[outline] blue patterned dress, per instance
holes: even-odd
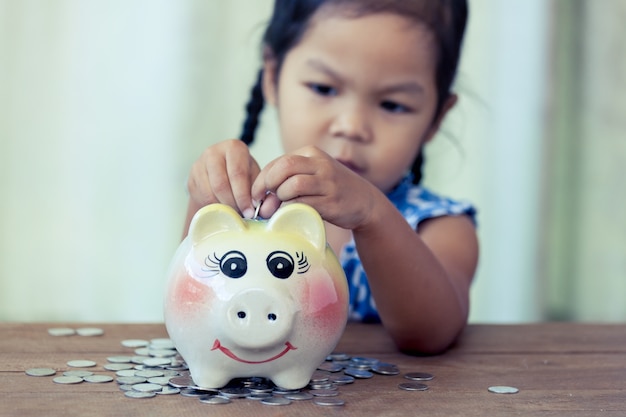
[[[401,213],[414,230],[418,224],[424,220],[441,216],[467,214],[475,222],[476,210],[470,203],[457,201],[436,195],[424,187],[412,184],[412,177],[408,174],[398,186],[386,195]],[[369,322],[376,322],[380,321],[377,309],[353,239],[342,250],[339,258],[347,277],[350,296],[350,320]]]

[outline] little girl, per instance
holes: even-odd
[[[326,222],[328,240],[344,267],[350,289],[351,319],[381,322],[401,350],[410,353],[439,353],[450,347],[468,321],[469,289],[479,257],[473,207],[439,196],[420,186],[423,146],[435,135],[445,115],[456,104],[457,96],[450,90],[456,73],[468,14],[465,0],[278,0],[263,39],[263,66],[253,91],[241,140],[228,140],[208,147],[191,169],[188,185],[190,196],[185,231],[198,208],[217,201],[234,207],[249,219],[261,203],[260,216],[268,219],[281,205],[299,201],[315,208]],[[261,169],[248,150],[264,101],[277,108],[284,154]]]

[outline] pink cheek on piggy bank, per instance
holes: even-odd
[[[304,314],[313,321],[320,332],[325,333],[336,333],[337,329],[345,324],[346,306],[346,302],[347,294],[342,289],[337,287],[329,275],[324,271],[319,271],[317,276],[311,275],[308,279],[306,288],[302,295],[301,300]]]
[[[170,293],[171,303],[178,312],[182,314],[190,314],[198,312],[198,310],[212,305],[215,295],[212,289],[189,276],[186,272],[182,271],[176,280],[173,289]]]

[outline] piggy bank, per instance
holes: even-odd
[[[293,389],[306,386],[315,370],[335,347],[345,327],[348,313],[348,288],[343,269],[327,243],[323,221],[318,213],[307,205],[297,203],[282,207],[268,220],[246,220],[227,205],[213,204],[199,210],[192,220],[188,236],[183,240],[171,264],[164,311],[166,328],[177,349],[188,365],[194,383],[201,387],[221,388],[234,378],[257,376],[268,378],[279,387]]]

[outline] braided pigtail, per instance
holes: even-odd
[[[422,169],[424,162],[424,152],[421,148],[418,154],[411,167],[411,172],[413,176],[412,183],[418,186],[422,179]]]
[[[256,82],[251,91],[250,99],[246,105],[246,115],[240,139],[249,146],[253,142],[261,111],[262,111],[265,103],[262,90],[262,81],[263,71],[261,68],[258,73]]]

